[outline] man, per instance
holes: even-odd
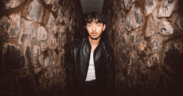
[[[86,37],[82,39],[72,41],[70,47],[69,52],[66,57],[67,58],[66,63],[66,70],[67,76],[66,81],[68,86],[69,92],[69,96],[113,96],[114,90],[114,83],[115,73],[113,59],[113,50],[111,46],[110,48],[110,45],[106,43],[101,40],[101,35],[104,30],[105,30],[106,26],[105,21],[106,21],[104,17],[101,13],[91,12],[93,13],[88,14],[86,18],[85,17],[86,26],[89,36]]]

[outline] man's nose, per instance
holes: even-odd
[[[92,31],[96,31],[96,25],[93,25],[92,27]]]

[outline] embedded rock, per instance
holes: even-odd
[[[152,38],[149,42],[148,45],[148,47],[152,50],[158,50],[161,46],[161,39],[157,37]]]
[[[55,22],[56,25],[58,25],[63,23],[63,19],[59,14]]]
[[[127,33],[124,33],[121,39],[122,41],[122,46],[126,46],[124,45],[128,42],[127,39],[128,41],[127,37],[128,39]]]
[[[129,47],[125,47],[123,51],[122,52],[122,59],[124,64],[130,64],[131,59],[130,61],[131,58],[130,53],[130,48]]]
[[[62,16],[63,18],[64,14],[64,9],[60,6],[58,9],[58,15]]]
[[[158,11],[157,17],[170,17],[172,14],[174,10],[175,10],[180,6],[178,4],[179,0],[164,0],[163,5],[162,3]]]
[[[175,32],[174,28],[170,22],[164,19],[163,19],[159,25],[159,30],[158,31],[161,35],[166,36],[168,36],[174,34]]]
[[[55,13],[55,10],[56,12],[59,6],[59,0],[52,0],[52,6],[53,4],[52,11],[54,11]]]
[[[49,48],[52,49],[56,49],[58,45],[57,40],[55,36],[51,34],[48,35],[48,39],[47,43]]]
[[[23,19],[21,21],[21,28],[26,32],[24,33],[28,33],[27,34],[30,38],[31,40],[35,38],[36,38],[37,32],[37,28],[39,27],[36,27],[40,25],[38,24],[37,23],[33,21],[30,21]]]
[[[127,14],[125,22],[125,28],[129,31],[131,31],[131,26],[133,23],[134,22],[130,19],[133,18],[132,14]],[[129,11],[129,13],[130,13],[130,12]]]
[[[143,21],[143,16],[141,11],[140,8],[136,8],[134,4],[132,7],[134,8],[131,9],[133,16],[133,21],[132,25],[133,29],[137,28],[142,25]]]
[[[47,40],[48,38],[46,29],[42,26],[40,26],[39,28],[38,26],[37,35],[37,40],[39,41],[43,40]]]
[[[43,8],[44,7],[40,4],[39,0],[33,0],[30,4],[26,9],[25,12],[25,14],[24,14],[27,19],[35,21],[42,22]]]
[[[64,34],[66,30],[66,26],[63,25],[62,27],[61,25],[58,32],[62,34],[63,32]]]
[[[158,54],[156,53],[152,55],[146,59],[146,67],[159,66],[160,61],[159,58]]]
[[[4,0],[6,4],[7,9],[14,8],[18,7],[19,6],[26,1],[24,0]]]
[[[124,0],[124,4],[126,9],[129,9],[135,0]]]
[[[4,16],[0,19],[0,36],[4,36],[8,35],[8,30],[10,26],[11,22],[10,18],[9,20],[8,17]]]
[[[23,44],[28,35],[25,31],[26,30],[22,29],[21,30],[19,37],[18,43],[19,45]]]
[[[52,1],[53,0],[44,0],[45,2],[45,3],[49,5]]]
[[[14,13],[9,16],[11,18],[11,22],[10,27],[8,30],[9,37],[11,38],[15,38],[18,34],[20,30],[20,22],[21,16],[20,18],[21,14],[20,11],[17,15],[16,12],[14,15]]]
[[[144,12],[145,12],[145,16],[147,16],[152,13],[155,8],[156,8],[156,4],[157,5],[155,0],[144,0],[145,7]]]
[[[41,42],[41,51],[45,51],[46,50],[48,46],[47,43]]]
[[[40,60],[39,62],[39,57],[41,52],[40,47],[38,45],[34,45],[32,51],[32,62],[34,67],[40,67],[41,65]]]
[[[44,22],[48,28],[49,28],[53,30],[55,23],[55,19],[52,13],[47,14],[50,16],[47,18],[46,19],[46,15],[44,21]]]
[[[154,19],[153,21],[152,17],[149,17],[147,21],[147,27],[146,25],[145,35],[146,37],[150,37],[153,36],[154,32],[155,34],[155,30]]]

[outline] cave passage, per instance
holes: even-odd
[[[65,54],[67,54],[69,44],[75,39],[83,38],[88,34],[85,28],[84,17],[90,12],[97,11],[103,13],[106,18],[106,29],[102,35],[102,39],[111,45],[114,50],[115,72],[116,70],[115,81],[115,96],[182,96],[182,88],[183,84],[182,81],[183,73],[182,69],[183,61],[183,38],[183,1],[181,0],[1,0],[0,3],[0,96],[67,96],[67,85],[65,81],[66,76],[65,65]]]

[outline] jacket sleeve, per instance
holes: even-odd
[[[105,85],[105,94],[104,92],[105,96],[114,96],[115,84],[115,66],[113,56],[113,52],[114,54],[113,48],[112,50],[108,56],[107,57],[107,62],[105,76],[106,81],[104,87]]]
[[[72,44],[70,44],[69,49],[67,54],[66,52],[66,62],[65,60],[66,66],[66,80],[68,91],[68,96],[74,96],[73,92],[74,94],[74,60],[73,62],[74,58],[73,53]]]

